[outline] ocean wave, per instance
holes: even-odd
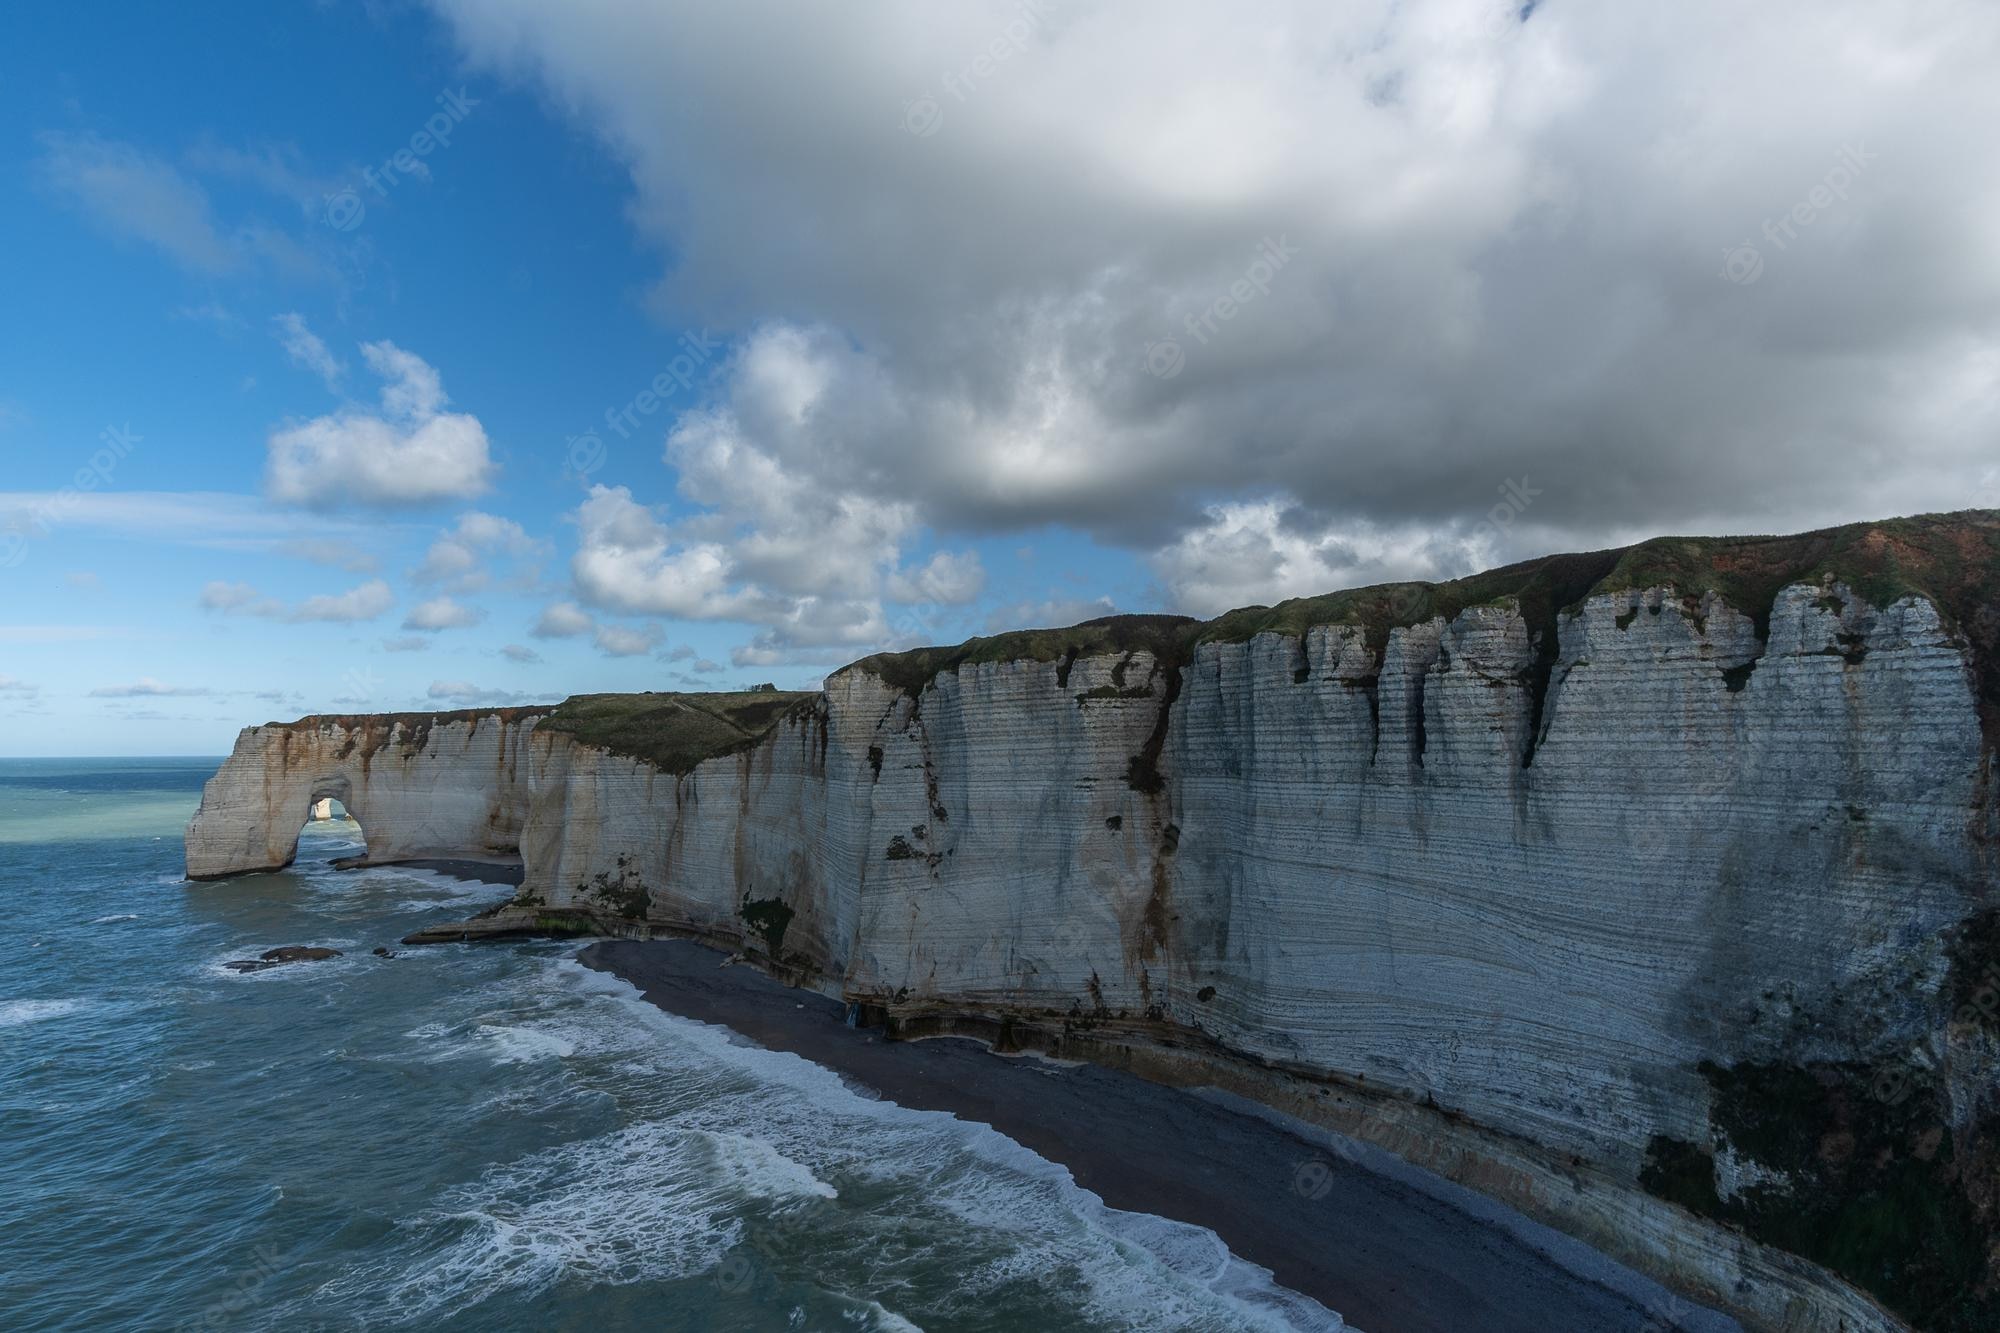
[[[497,1063],[518,1063],[547,1058],[566,1058],[574,1053],[574,1045],[557,1034],[533,1028],[480,1024],[476,1030],[495,1053],[494,1057]]]
[[[705,1135],[713,1145],[717,1168],[750,1196],[776,1198],[799,1197],[838,1198],[838,1190],[814,1175],[808,1167],[786,1156],[768,1142],[737,1133],[709,1132]]]
[[[114,914],[96,918],[86,923],[93,926],[110,924],[136,920],[140,919],[138,914],[127,913],[125,914]]]
[[[888,1309],[875,1300],[864,1301],[862,1315],[871,1321],[871,1333],[924,1333],[923,1329],[897,1313]]]
[[[1275,1284],[1268,1273],[1235,1257],[1209,1229],[1109,1208],[1061,1167],[984,1125],[863,1095],[834,1072],[795,1055],[749,1045],[729,1030],[665,1014],[616,977],[526,945],[521,950],[439,951],[440,965],[463,970],[415,1025],[404,1019],[360,1049],[368,1059],[432,1063],[483,1057],[490,1070],[446,1083],[479,1090],[453,1113],[473,1141],[492,1116],[515,1120],[509,1100],[533,1090],[532,1114],[590,1135],[477,1166],[403,1212],[392,1230],[280,1314],[307,1321],[333,1314],[371,1324],[430,1326],[464,1317],[502,1322],[552,1289],[701,1282],[690,1307],[739,1314],[746,1301],[772,1302],[765,1315],[805,1318],[807,1325],[901,1332],[989,1319],[996,1309],[1020,1310],[1025,1325],[1153,1330],[1340,1330],[1340,1317]]]
[[[1068,1171],[986,1125],[861,1095],[836,1073],[793,1054],[746,1045],[729,1030],[665,1014],[617,978],[562,959],[551,972],[574,994],[611,1000],[621,1017],[597,1025],[634,1043],[628,1066],[647,1077],[646,1048],[686,1086],[699,1074],[699,1094],[685,1097],[667,1123],[735,1146],[717,1161],[740,1191],[804,1187],[837,1199],[842,1181],[893,1189],[940,1223],[940,1233],[980,1241],[971,1247],[991,1257],[964,1265],[943,1300],[960,1319],[1025,1284],[1063,1302],[1079,1301],[1093,1327],[1145,1330],[1181,1328],[1332,1332],[1346,1327],[1338,1314],[1276,1283],[1269,1271],[1236,1257],[1210,1228],[1109,1208]],[[883,1289],[899,1281],[898,1263],[929,1263],[946,1257],[909,1249],[898,1225],[868,1237],[869,1220],[842,1213],[832,1224],[851,1233],[841,1247],[861,1289]]]
[[[487,1170],[476,1182],[448,1191],[436,1206],[398,1226],[398,1254],[351,1269],[320,1293],[339,1306],[370,1311],[369,1322],[434,1324],[469,1309],[500,1290],[528,1296],[566,1278],[613,1286],[699,1275],[716,1267],[740,1236],[740,1227],[729,1215],[729,1193],[682,1131],[650,1121]]]

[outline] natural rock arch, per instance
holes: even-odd
[[[316,801],[337,799],[362,828],[367,863],[436,858],[516,861],[531,788],[529,744],[534,718],[469,713],[426,716],[414,722],[402,717],[311,718],[247,730],[204,794],[187,836],[188,877],[206,879],[285,868],[296,858],[300,833]]]

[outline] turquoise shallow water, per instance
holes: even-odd
[[[294,870],[212,884],[184,883],[179,835],[215,760],[0,761],[0,885],[17,925],[0,976],[0,1329],[319,1328],[814,1330],[1288,1329],[1334,1326],[1318,1307],[1272,1287],[1201,1229],[1106,1209],[1057,1168],[986,1128],[877,1101],[800,1058],[745,1046],[726,1032],[657,1013],[623,983],[574,963],[574,943],[451,946],[370,956],[420,924],[463,916],[508,891],[395,867],[336,873],[325,862],[357,849],[353,824],[309,825]],[[241,976],[221,965],[284,944],[330,945],[344,957]]]

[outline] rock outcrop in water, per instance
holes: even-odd
[[[1796,1255],[1833,1269],[1923,1328],[1984,1329],[2000,1316],[2000,894],[1994,864],[2000,514],[1976,513],[1870,524],[1783,539],[1680,541],[1539,561],[1444,585],[1393,585],[1196,621],[1134,616],[866,660],[833,675],[822,695],[588,696],[557,708],[401,718],[318,718],[246,731],[188,831],[189,873],[210,876],[285,864],[310,800],[334,795],[362,823],[371,859],[520,854],[526,881],[511,907],[440,935],[530,932],[678,933],[732,944],[793,980],[843,996],[906,1034],[957,1031],[1126,1064],[1164,1078],[1221,1084],[1403,1153],[1773,1329],[1895,1327],[1876,1305]]]
[[[256,972],[300,962],[318,961],[342,956],[341,951],[325,947],[307,946],[283,946],[263,952],[257,959],[226,961],[223,966],[231,970],[244,973]]]

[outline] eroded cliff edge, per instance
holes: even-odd
[[[1891,521],[1781,539],[1652,542],[1626,550],[1550,558],[1444,585],[1393,585],[1196,621],[1136,616],[867,660],[834,675],[819,696],[589,696],[552,709],[403,718],[319,718],[246,731],[188,832],[191,875],[283,865],[311,796],[337,795],[363,824],[371,857],[520,854],[527,876],[515,906],[467,929],[687,933],[743,949],[787,977],[865,1005],[904,1032],[966,1031],[1234,1088],[1429,1164],[1771,1328],[1887,1327],[1871,1303],[1791,1254],[1831,1267],[1925,1328],[1988,1328],[1995,1317],[2000,941],[1992,777],[2000,515],[1980,513]]]

